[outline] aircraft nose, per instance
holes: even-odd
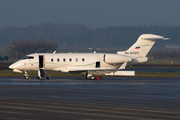
[[[18,61],[14,63],[9,66],[10,69],[20,69],[20,68],[23,63],[22,61]]]
[[[14,69],[14,65],[12,63],[9,67],[10,69]]]
[[[8,67],[11,69],[15,69],[19,67],[19,62],[16,62],[12,64]]]

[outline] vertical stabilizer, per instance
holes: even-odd
[[[148,53],[154,44],[157,40],[167,40],[170,38],[165,38],[162,36],[151,34],[142,34],[138,39],[128,50],[123,53],[127,55],[138,56],[143,56],[145,57]],[[116,52],[119,54],[122,54],[122,52],[120,51]]]

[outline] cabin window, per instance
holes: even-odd
[[[53,62],[53,59],[51,59],[51,62]]]
[[[75,61],[78,62],[78,58],[76,58]]]
[[[84,60],[86,59],[82,58],[82,62],[86,61]]]
[[[66,62],[66,59],[64,57],[63,62]]]
[[[73,61],[71,60],[73,59],[69,58],[69,62]]]
[[[57,62],[59,62],[60,61],[58,57]]]

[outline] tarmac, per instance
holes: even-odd
[[[149,119],[176,120],[180,119],[180,82],[179,78],[148,78],[126,77],[106,77],[101,80],[84,80],[80,77],[55,77],[50,80],[38,80],[34,78],[27,80],[23,79],[20,77],[0,77],[0,120],[29,119],[37,119],[41,120],[50,119],[76,120],[83,119],[97,119],[110,120],[114,119],[133,120]]]

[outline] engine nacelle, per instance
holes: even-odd
[[[138,57],[140,58],[133,59],[131,62],[131,64],[136,64],[148,61],[148,58],[146,57]]]
[[[104,57],[104,62],[108,63],[109,64],[115,64],[127,62],[131,62],[132,60],[132,58],[127,56],[114,54],[105,54]]]

